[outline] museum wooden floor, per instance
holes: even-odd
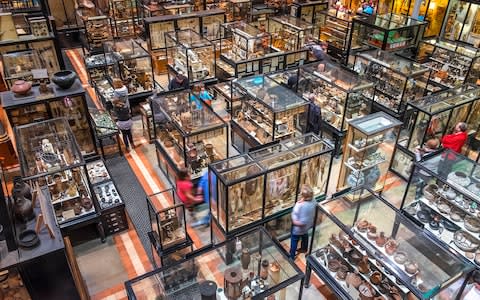
[[[107,300],[126,299],[126,295],[123,281],[125,277],[131,279],[152,270],[152,265],[132,223],[129,230],[114,236],[109,245],[117,252],[121,263],[120,269],[124,269],[127,276],[118,276],[117,283],[113,277],[109,279],[110,286],[99,291],[97,287],[90,292],[93,299],[103,299]],[[125,157],[147,195],[153,194],[162,191],[168,187],[157,165],[155,156],[152,150],[153,145],[148,143],[142,135],[141,124],[137,120],[134,129],[134,137],[136,148],[127,153]],[[67,55],[96,106],[101,107],[93,89],[88,84],[87,75],[83,66],[83,58],[80,50],[67,50]],[[304,290],[302,299],[321,299],[325,296],[330,299],[335,299],[318,278],[312,276],[313,280],[310,288]],[[402,182],[395,178],[388,178],[386,194],[396,198],[400,194],[397,190],[402,188]],[[201,245],[202,235],[206,229],[193,229],[189,227],[188,230],[196,246]],[[100,245],[92,245],[89,251],[93,253],[109,253]],[[301,269],[305,269],[304,256],[295,261]],[[95,274],[95,270],[81,270],[84,277],[90,274]],[[337,178],[338,162],[330,178]],[[330,183],[329,192],[334,192],[335,183]],[[203,268],[214,268],[214,264],[203,264]],[[82,252],[87,250],[76,247],[76,251]],[[95,263],[87,263],[91,268],[95,268]],[[93,259],[102,259],[92,254]],[[87,283],[92,281],[85,277]],[[288,247],[289,241],[284,243]],[[84,253],[78,253],[80,257]]]

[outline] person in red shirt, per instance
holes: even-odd
[[[194,199],[193,190],[193,184],[190,178],[189,171],[185,168],[181,168],[178,173],[178,177],[176,181],[176,191],[179,199],[185,206],[189,212],[192,218],[193,216]]]
[[[467,132],[467,124],[463,122],[460,122],[456,124],[452,133],[444,136],[441,141],[443,148],[449,149],[456,153],[460,153],[464,144],[467,140],[468,136],[466,130]],[[453,166],[456,161],[456,155],[443,153],[443,159],[441,165],[438,170],[439,175],[446,179],[448,175],[452,170]]]
[[[456,153],[460,153],[462,149],[463,146],[467,140],[468,136],[466,130],[467,132],[467,124],[463,122],[459,122],[455,127],[452,134],[445,135],[442,139],[441,141],[444,148],[450,149]]]

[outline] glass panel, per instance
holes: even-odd
[[[71,167],[83,162],[83,158],[70,128],[66,120],[61,118],[20,126],[15,128],[15,135],[19,149],[19,156],[21,160],[21,165],[22,173],[24,177],[38,176],[47,173],[53,173],[62,168]]]
[[[206,280],[212,280],[216,287],[218,298],[237,299],[241,297],[244,286],[252,286],[246,294],[253,298],[263,292],[267,292],[265,296],[269,296],[269,290],[276,288],[298,274],[298,270],[293,266],[281,251],[262,230],[257,230],[248,234],[240,236],[237,241],[227,241],[214,249],[196,256],[173,266],[160,269],[146,277],[127,283],[132,289],[137,299],[145,299],[183,297],[194,300],[200,300],[200,285],[204,284]],[[293,281],[293,286],[285,291],[276,292],[282,295],[298,295],[295,291],[299,286],[299,281]],[[236,243],[241,245],[240,251],[236,251]]]

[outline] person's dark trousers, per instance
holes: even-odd
[[[296,254],[298,243],[299,240],[301,240],[301,246],[300,250],[305,253],[307,252],[308,248],[308,233],[301,235],[296,235],[292,234],[291,237],[290,257],[290,258],[294,259]]]
[[[133,138],[131,129],[127,129],[129,130],[121,130],[122,136],[124,142],[126,147],[129,148],[129,140],[132,147],[134,146]]]

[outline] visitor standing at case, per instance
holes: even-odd
[[[114,101],[119,101],[125,104],[125,105],[129,110],[130,106],[128,98],[128,90],[126,86],[124,85],[122,80],[118,78],[114,78],[113,80],[113,84],[114,92],[113,97]]]
[[[170,82],[168,88],[169,90],[184,89],[188,89],[189,87],[189,79],[182,74],[182,72],[178,72],[175,76]]]
[[[118,101],[114,101],[114,112],[116,116],[117,120],[116,125],[121,130],[123,140],[125,144],[126,150],[129,151],[130,145],[133,149],[135,146],[133,141],[133,137],[131,129],[133,124],[129,107],[127,107],[125,103],[117,100]]]
[[[463,122],[458,122],[455,126],[452,134],[445,135],[441,140],[442,146],[455,152],[460,153],[468,137],[467,132],[467,128],[468,130],[467,124]],[[455,162],[455,158],[447,153],[443,158],[442,167],[439,171],[439,174],[443,175],[445,179],[451,171],[452,167]]]
[[[309,229],[313,226],[314,222],[316,202],[312,200],[313,198],[313,191],[311,187],[307,185],[303,185],[301,192],[301,198],[297,202],[293,208],[292,215],[292,232],[291,237],[290,258],[294,259],[297,251],[298,242],[301,238],[301,247],[299,251],[301,253],[306,253],[308,249],[308,233]]]

